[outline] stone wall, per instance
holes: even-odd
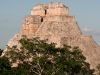
[[[34,34],[37,30],[42,21],[42,17],[38,16],[26,16],[23,21],[23,24],[21,29],[21,33],[24,34]]]
[[[47,15],[50,16],[57,15],[61,15],[65,16],[68,15],[68,8],[64,7],[65,8],[55,8],[57,9],[53,8],[47,9]]]
[[[44,23],[45,21],[54,22],[66,22],[73,23],[71,22],[75,21],[75,16],[59,16],[55,15],[57,16],[48,16],[44,19]]]
[[[36,34],[34,33],[38,30],[39,26],[38,24],[31,24],[29,25],[23,25],[22,30],[21,28],[21,33],[24,34]]]
[[[43,4],[39,4],[34,6],[33,10],[39,10],[44,9],[44,8]]]
[[[43,16],[47,15],[45,14],[45,10],[43,9],[39,9],[41,10],[33,10],[31,11],[31,15],[36,15]]]
[[[41,22],[42,17],[38,15],[33,15],[35,16],[30,15],[25,17],[24,16],[23,23],[24,24],[28,24],[26,25],[31,24],[40,24]]]
[[[61,8],[66,7],[60,2],[52,2],[48,4],[48,8]]]
[[[60,2],[54,3],[50,2],[52,3],[46,4],[39,4],[34,7],[31,11],[31,15],[38,15],[43,16],[50,15],[48,16],[57,15],[68,15],[68,7],[65,6],[61,3]],[[62,13],[62,11],[63,11],[63,12]]]
[[[51,2],[48,4],[38,4],[33,7],[33,10],[38,10],[43,9],[56,8],[61,8],[66,7],[60,2]]]
[[[37,6],[36,4],[32,10],[39,10],[44,9],[48,9],[48,4],[38,4]]]

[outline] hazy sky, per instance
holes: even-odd
[[[15,35],[13,34],[19,33],[22,25],[22,21],[25,16],[30,15],[30,12],[34,5],[35,6],[37,4],[45,3],[54,2],[61,2],[67,6],[69,7],[69,15],[75,15],[75,19],[78,23],[78,24],[81,29],[83,33],[83,34],[88,35],[86,34],[91,35],[92,35],[92,36],[96,42],[100,45],[100,38],[99,40],[100,36],[100,0],[0,0],[0,48],[4,49],[7,43],[10,39],[11,38]]]

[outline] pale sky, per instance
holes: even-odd
[[[69,7],[69,15],[75,15],[75,19],[78,23],[79,26],[83,33],[83,34],[87,35],[91,35],[96,42],[100,45],[100,38],[99,40],[100,36],[100,0],[0,0],[0,48],[3,49],[4,49],[7,43],[14,35],[14,34],[19,33],[22,25],[23,18],[28,15],[30,15],[30,12],[33,7],[34,6],[38,4],[53,2],[61,2],[65,5]]]

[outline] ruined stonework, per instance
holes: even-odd
[[[51,16],[60,15],[65,16],[66,15],[67,17],[68,13],[68,7],[64,6],[63,4],[59,2],[55,3],[52,2],[48,4],[39,4],[34,7],[31,11],[31,15],[35,15],[46,16]],[[63,12],[62,13],[62,11],[63,11]]]
[[[22,27],[21,32],[23,34],[34,34],[37,30],[42,21],[42,18],[39,16],[34,16],[36,15],[33,16],[32,14],[31,16],[27,16],[24,18]]]
[[[100,63],[100,49],[99,45],[95,42],[91,36],[83,35],[79,27],[78,28],[78,24],[75,20],[75,16],[72,16],[68,15],[68,7],[64,6],[63,4],[59,2],[55,3],[52,2],[48,4],[39,4],[35,6],[34,7],[31,11],[31,15],[25,17],[23,21],[22,27],[20,33],[15,35],[8,43],[7,45],[11,47],[11,46],[15,45],[19,46],[18,40],[20,39],[22,35],[25,35],[30,38],[35,37],[40,37],[40,39],[48,39],[48,42],[53,42],[57,43],[57,47],[61,47],[64,43],[65,44],[72,46],[79,46],[79,47],[82,51],[85,57],[88,58],[85,60],[91,64],[91,68],[96,68],[97,64]],[[8,49],[5,49],[2,55],[4,55],[4,52]]]

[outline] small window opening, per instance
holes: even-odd
[[[43,22],[43,18],[41,18],[41,22]]]
[[[45,16],[47,14],[47,10],[45,10]]]

